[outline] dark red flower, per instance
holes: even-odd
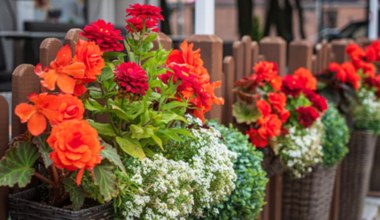
[[[145,94],[149,87],[148,82],[148,77],[144,69],[143,69],[137,64],[133,62],[125,62],[116,67],[114,74],[115,72],[115,80],[116,82],[123,91],[130,93],[142,95],[146,95]]]
[[[312,107],[313,106],[310,106],[306,107],[300,107],[296,109],[297,114],[298,112],[298,116],[297,118],[299,123],[305,127],[306,128],[311,126],[319,117],[320,116],[316,108]]]
[[[246,134],[248,135],[250,140],[252,144],[253,145],[257,148],[263,148],[267,147],[268,143],[268,141],[266,137],[260,134],[258,130],[251,128],[252,129],[248,130]]]
[[[305,91],[304,93],[308,99],[312,102],[312,105],[320,111],[323,112],[327,110],[328,109],[328,105],[326,99],[323,97],[319,95],[312,91]]]
[[[297,80],[297,78],[293,75],[289,75],[285,76],[282,83],[282,87],[281,89],[286,95],[290,95],[294,97],[298,97],[300,93],[304,90],[304,86],[301,81]]]
[[[119,42],[123,40],[123,37],[121,35],[121,31],[114,28],[114,25],[111,23],[107,23],[103,20],[96,20],[98,21],[92,23],[84,28],[84,32],[80,34],[85,37],[90,41],[94,41],[102,50],[103,51],[122,51],[124,48],[122,44]]]
[[[260,112],[262,117],[264,117],[268,116],[271,112],[271,107],[267,101],[263,100],[257,100],[256,102],[256,106],[259,111]]]
[[[161,14],[161,9],[158,7],[151,5],[139,4],[137,3],[135,4],[130,5],[130,7],[126,9],[127,16],[138,17],[142,19],[165,20]]]
[[[141,18],[135,17],[133,17],[126,20],[127,24],[126,29],[130,32],[139,32],[143,30],[144,28],[144,22]],[[154,32],[158,32],[159,30],[158,26],[158,22],[148,19],[149,20],[145,20],[145,27],[146,29],[150,29]]]
[[[331,62],[333,63],[330,63],[328,67],[328,71],[335,73],[335,78],[341,82],[344,83],[346,82],[346,73],[341,66],[341,65],[335,62]]]

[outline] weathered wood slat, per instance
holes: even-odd
[[[312,70],[312,46],[310,42],[309,41],[301,40],[297,40],[290,43],[289,48],[288,69],[288,73],[292,73],[297,69],[301,67],[303,67],[307,69]]]
[[[285,75],[286,73],[286,44],[285,40],[280,37],[264,37],[260,42],[260,53],[265,56],[265,60],[270,61],[277,63],[280,75]]]
[[[233,92],[232,92],[235,79],[235,66],[233,57],[229,56],[228,56],[224,58],[223,63],[223,72],[224,76],[223,81],[224,83],[222,84],[223,86],[222,90],[224,91],[224,95],[223,95],[225,102],[224,106],[223,107],[223,111],[222,120],[223,124],[228,125],[228,124],[233,122],[232,109],[232,105],[234,100],[234,96]]]
[[[0,96],[0,158],[2,158],[5,152],[8,147],[9,137],[9,112],[8,104],[6,100],[3,96]],[[7,219],[7,209],[8,191],[9,191],[7,187],[0,187],[0,219]]]
[[[243,78],[245,74],[244,73],[244,45],[243,43],[239,41],[235,41],[233,44],[233,55],[235,63],[235,81]]]
[[[244,48],[244,67],[243,72],[244,76],[248,76],[250,75],[252,71],[251,72],[252,66],[252,49],[251,47],[252,41],[250,36],[244,36],[242,37],[242,41]]]
[[[62,42],[58,39],[54,38],[47,38],[41,43],[40,48],[40,63],[41,63],[43,67],[49,66],[50,62],[54,60],[55,60],[56,56],[57,53],[62,46]]]

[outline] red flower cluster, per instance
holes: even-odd
[[[124,48],[122,44],[119,42],[123,40],[123,37],[121,35],[121,31],[114,28],[114,26],[112,23],[108,23],[103,20],[97,20],[96,22],[90,23],[92,24],[86,26],[81,34],[82,36],[86,37],[89,41],[93,41],[104,51],[122,51]]]
[[[155,32],[159,30],[157,26],[160,20],[164,20],[163,16],[161,14],[161,9],[158,7],[150,5],[142,5],[137,3],[132,5],[128,8],[126,10],[126,16],[129,17],[126,21],[127,23],[126,28],[130,33],[139,32],[145,29],[146,30],[151,30]]]
[[[283,80],[282,88],[281,88],[283,92],[287,95],[294,96],[292,97],[297,97],[299,96],[301,92],[309,90],[315,91],[317,85],[317,81],[310,71],[304,68],[299,68],[293,73],[295,74],[285,76]]]
[[[193,50],[193,45],[188,43],[186,40],[180,46],[181,50],[173,50],[170,54],[166,63],[168,67],[173,70],[159,76],[163,82],[167,83],[171,77],[175,84],[179,79],[181,82],[177,88],[177,98],[179,99],[183,98],[190,101],[188,102],[196,108],[192,111],[194,115],[204,121],[204,114],[209,111],[210,111],[213,104],[221,105],[224,102],[222,98],[218,98],[215,94],[215,89],[221,86],[221,82],[211,82],[209,74],[207,70],[203,65],[203,61],[200,55],[200,50]]]
[[[349,85],[357,91],[360,87],[360,77],[357,73],[356,69],[351,62],[346,62],[342,64],[339,64],[334,62],[329,64],[328,71],[332,73],[335,73],[335,78],[342,83],[348,84]]]
[[[379,61],[380,61],[380,40],[375,40],[377,41],[373,41],[370,45],[365,48],[365,55],[366,61],[370,62]]]
[[[320,115],[317,110],[317,109],[311,106],[305,107],[302,106],[302,107],[297,108],[296,111],[298,113],[298,117],[297,118],[299,123],[305,127],[306,128],[311,126],[320,116]]]
[[[259,148],[264,148],[268,146],[270,140],[275,137],[281,135],[283,129],[282,128],[283,124],[287,121],[290,115],[289,111],[286,108],[286,103],[287,99],[285,94],[278,90],[280,90],[282,83],[282,79],[278,74],[278,70],[276,64],[272,62],[259,62],[254,67],[254,73],[250,76],[236,82],[235,84],[235,88],[243,88],[244,92],[257,93],[257,96],[250,96],[257,101],[254,102],[260,115],[258,119],[247,132],[251,142],[255,146]]]
[[[378,42],[373,45],[366,48],[365,52],[359,45],[355,44],[349,44],[346,49],[346,52],[350,58],[353,64],[357,71],[362,70],[364,75],[372,77],[373,75],[374,77],[376,73],[376,69],[375,67],[371,62],[377,59],[377,57],[376,50],[380,49],[379,47],[379,43]]]
[[[133,62],[125,62],[116,67],[116,68],[114,72],[115,74],[115,80],[116,82],[119,86],[122,91],[129,93],[141,95],[145,95],[145,94],[149,87],[148,82],[148,78],[147,74],[144,69],[143,69],[137,64]]]

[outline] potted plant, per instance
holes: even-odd
[[[349,151],[342,164],[340,182],[341,180],[340,203],[339,210],[350,210],[350,212],[339,212],[340,218],[345,219],[359,219],[361,215],[364,201],[368,189],[369,175],[371,169],[376,140],[376,136],[374,134],[378,132],[378,108],[376,108],[378,101],[376,97],[374,83],[375,68],[372,64],[365,62],[362,58],[364,51],[356,45],[352,44],[345,49],[349,55],[351,60],[341,64],[331,63],[326,71],[320,76],[321,90],[322,94],[330,93],[330,99],[345,116],[351,131],[351,137],[348,145]]]
[[[47,67],[36,66],[35,71],[41,81],[43,92],[29,95],[29,103],[19,103],[14,112],[28,128],[26,132],[13,140],[8,151],[0,161],[0,186],[26,187],[35,176],[39,185],[30,185],[30,189],[10,196],[10,214],[13,219],[111,219],[119,217],[135,219],[152,217],[173,219],[203,216],[207,209],[222,202],[235,188],[236,174],[234,170],[235,153],[229,150],[217,130],[204,124],[204,114],[210,110],[213,104],[223,104],[223,99],[215,96],[214,91],[221,82],[212,82],[198,51],[193,50],[193,45],[185,42],[181,45],[181,50],[166,51],[161,46],[153,50],[153,42],[157,39],[158,22],[163,19],[159,8],[148,5],[133,4],[127,10],[127,35],[123,45],[120,41],[124,39],[111,23],[99,20],[85,27],[81,35],[88,40],[78,40],[73,52],[67,44],[59,50],[55,60]]]

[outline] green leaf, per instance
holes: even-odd
[[[78,210],[83,206],[85,199],[86,195],[84,191],[81,187],[78,187],[74,181],[70,178],[64,178],[63,181],[64,187],[66,192],[67,190],[68,194],[69,192],[70,200],[72,203],[73,210]]]
[[[152,138],[155,142],[158,146],[159,144],[159,148],[160,147],[162,151],[164,151],[163,144],[162,146],[162,141],[158,136],[154,135],[153,134]]]
[[[236,119],[238,123],[243,123],[250,124],[256,121],[260,116],[260,114],[255,105],[248,105],[244,103],[238,102],[233,105],[233,115]]]
[[[142,126],[132,124],[130,127],[131,132],[132,134],[132,138],[135,139],[139,140],[145,138],[149,138],[153,136],[155,131],[157,130],[157,128],[152,126],[153,125],[144,126],[146,127],[140,127]]]
[[[112,68],[111,68],[108,66],[102,69],[102,73],[100,77],[101,81],[100,83],[102,83],[102,81],[104,81],[108,80],[113,79],[115,75],[114,74]]]
[[[116,141],[119,145],[120,147],[123,151],[131,156],[139,159],[142,160],[146,157],[141,145],[139,141],[126,136],[122,137],[116,137]]]
[[[52,161],[49,156],[52,150],[46,141],[48,137],[48,134],[44,133],[44,134],[39,135],[41,136],[34,137],[33,142],[37,147],[41,157],[44,163],[46,169],[47,168],[52,164]]]
[[[105,111],[105,108],[99,103],[95,100],[91,98],[90,98],[86,100],[85,99],[84,105],[87,110],[97,112],[101,112]]]
[[[100,165],[99,165],[94,168],[95,184],[99,186],[99,189],[101,194],[104,198],[105,201],[110,201],[112,198],[117,196],[117,186],[116,175],[111,165],[104,164]]]
[[[101,151],[102,157],[108,160],[112,163],[118,167],[124,172],[126,172],[126,170],[116,149],[109,144],[103,141],[101,141],[102,146],[106,147]]]
[[[99,123],[94,121],[90,119],[87,119],[91,126],[95,128],[100,135],[102,135],[112,137],[116,137],[116,135],[111,125],[109,124]]]
[[[6,186],[13,187],[17,184],[21,188],[26,186],[30,181],[35,171],[33,166],[39,157],[38,152],[36,148],[32,143],[28,142],[23,142],[19,141],[14,143],[6,152],[4,157],[0,161],[0,186]]]
[[[178,120],[182,121],[186,123],[188,121],[185,118],[175,113],[169,112],[165,112],[161,114],[163,115],[162,116],[161,121],[166,124],[174,120]]]
[[[121,52],[106,52],[104,53],[103,54],[103,58],[106,59],[110,60],[113,59],[126,56],[126,54]]]
[[[171,110],[175,108],[183,107],[187,107],[188,104],[184,102],[174,101],[172,101],[168,103],[163,105],[162,108],[162,110]]]

